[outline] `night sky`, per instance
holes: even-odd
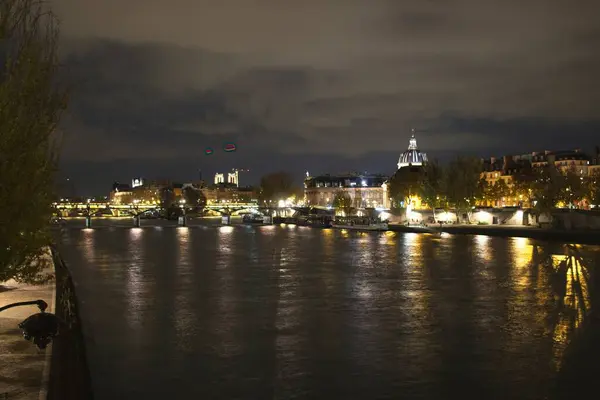
[[[62,28],[61,48],[66,78],[73,86],[69,110],[62,122],[65,133],[62,174],[70,176],[81,193],[107,193],[113,180],[127,181],[137,176],[185,181],[197,178],[200,168],[208,178],[217,170],[248,168],[252,171],[241,178],[243,183],[255,183],[262,173],[286,169],[301,178],[303,171],[336,173],[353,170],[392,173],[399,153],[407,148],[411,127],[425,131],[417,134],[419,147],[432,157],[446,160],[457,153],[486,156],[503,153],[580,147],[589,151],[600,142],[600,29],[598,0],[512,0],[496,1],[474,0],[415,1],[389,0],[52,0]],[[225,142],[236,142],[239,151],[228,154],[218,150]],[[212,156],[204,156],[206,146],[216,150]]]

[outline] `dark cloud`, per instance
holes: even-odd
[[[65,121],[66,138],[65,165],[103,169],[107,183],[121,171],[145,175],[166,171],[183,177],[195,172],[205,160],[201,157],[205,146],[218,147],[225,141],[236,141],[240,150],[222,165],[215,162],[214,168],[249,167],[257,174],[276,169],[310,170],[391,169],[406,145],[411,126],[427,130],[419,136],[419,146],[443,160],[455,152],[495,154],[503,152],[592,146],[599,128],[597,106],[600,102],[600,26],[596,21],[598,7],[594,1],[582,0],[574,4],[557,0],[487,2],[478,0],[410,1],[309,0],[301,2],[277,0],[171,0],[121,1],[53,0],[63,25],[63,57],[69,79],[75,83],[70,112]]]

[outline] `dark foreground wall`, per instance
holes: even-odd
[[[54,247],[52,253],[56,275],[56,296],[55,311],[57,316],[67,324],[66,329],[62,329],[59,335],[55,339],[52,345],[50,379],[47,399],[52,400],[62,400],[71,399],[84,400],[93,398],[89,371],[87,361],[85,347],[78,310],[78,302],[70,274],[64,262]]]

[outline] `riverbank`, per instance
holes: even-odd
[[[389,224],[389,231],[409,233],[436,233],[443,232],[451,234],[480,235],[503,237],[522,237],[531,239],[583,244],[600,245],[600,230],[563,230],[547,228],[541,228],[530,226],[504,225],[443,225],[440,229],[440,225],[416,226],[408,226],[400,224]],[[130,228],[134,227],[130,218],[95,219],[91,226],[103,228],[114,227]],[[217,217],[205,217],[201,218],[190,218],[187,222],[187,227],[202,226],[221,226],[221,219]],[[177,221],[171,221],[158,219],[142,220],[142,227],[177,227]],[[83,218],[72,219],[67,222],[67,226],[85,228]],[[234,217],[231,221],[231,225],[242,225],[241,217]]]
[[[600,245],[600,231],[592,230],[564,230],[526,226],[472,225],[445,225],[440,228],[439,226],[417,227],[389,224],[390,231],[403,232],[412,232],[421,233],[442,232],[450,234],[481,235],[501,237],[521,237],[549,241],[556,241],[566,243],[570,243]]]
[[[40,350],[32,343],[24,339],[18,324],[30,316],[39,312],[37,306],[21,306],[8,309],[0,313],[0,398],[20,400],[31,399],[45,399],[47,392],[52,344],[46,350]],[[39,286],[27,285],[10,280],[0,283],[0,305],[2,306],[18,302],[30,301],[39,299],[45,301],[48,305],[46,312],[55,313],[55,281]]]

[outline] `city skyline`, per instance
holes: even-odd
[[[284,169],[299,175],[307,169],[333,172],[354,164],[372,172],[386,171],[405,144],[411,128],[419,130],[419,145],[434,157],[446,161],[457,153],[486,157],[494,154],[517,153],[522,149],[593,148],[600,123],[595,107],[599,100],[598,80],[600,29],[595,21],[595,1],[579,1],[576,8],[560,1],[502,2],[492,5],[470,0],[458,0],[450,3],[418,2],[311,1],[294,4],[262,0],[257,2],[163,1],[96,2],[77,0],[52,0],[62,26],[61,56],[73,90],[69,111],[62,122],[66,137],[61,172],[79,182],[84,190],[97,191],[108,181],[141,175],[194,177],[199,168],[207,172],[235,167],[251,169],[248,179],[255,182],[265,172]],[[219,148],[223,142],[235,142],[237,153],[204,155],[206,147]]]
[[[118,179],[108,180],[95,192],[89,191],[83,192],[78,188],[78,184],[71,178],[65,175],[58,179],[59,190],[67,190],[71,195],[61,194],[67,197],[102,197],[107,189],[116,184],[135,186],[133,182],[139,180],[144,182],[167,181],[178,184],[203,182],[208,186],[212,185],[218,179],[223,179],[222,183],[234,174],[236,175],[236,185],[240,187],[257,187],[261,176],[278,171],[289,173],[298,180],[293,181],[299,186],[305,177],[330,176],[353,174],[376,176],[392,176],[395,171],[401,167],[398,163],[395,168],[377,171],[364,169],[359,166],[349,167],[326,171],[312,171],[293,172],[284,169],[267,171],[254,180],[250,180],[251,171],[243,168],[226,168],[208,171],[197,171],[196,177],[188,172],[189,179],[170,176],[165,176],[164,174],[152,175],[142,173],[137,175]],[[484,164],[496,160],[501,164],[503,157],[516,157],[520,159],[535,156],[542,157],[546,154],[558,154],[562,153],[577,154],[589,160],[589,164],[597,167],[600,162],[600,147],[595,145],[593,149],[584,149],[580,147],[555,149],[537,149],[526,151],[519,151],[508,154],[502,154],[472,155],[476,158],[480,158]],[[452,159],[437,158],[434,153],[434,157],[429,157],[430,160],[441,161],[442,166]],[[407,151],[401,151],[397,154],[395,159],[399,161],[397,156],[403,156]],[[481,173],[492,171],[484,165]],[[411,139],[407,150],[411,150],[413,140]],[[423,148],[423,153],[427,157],[427,151]],[[409,138],[415,138],[412,134]],[[454,158],[457,154],[451,154]],[[419,146],[418,150],[422,150]]]

